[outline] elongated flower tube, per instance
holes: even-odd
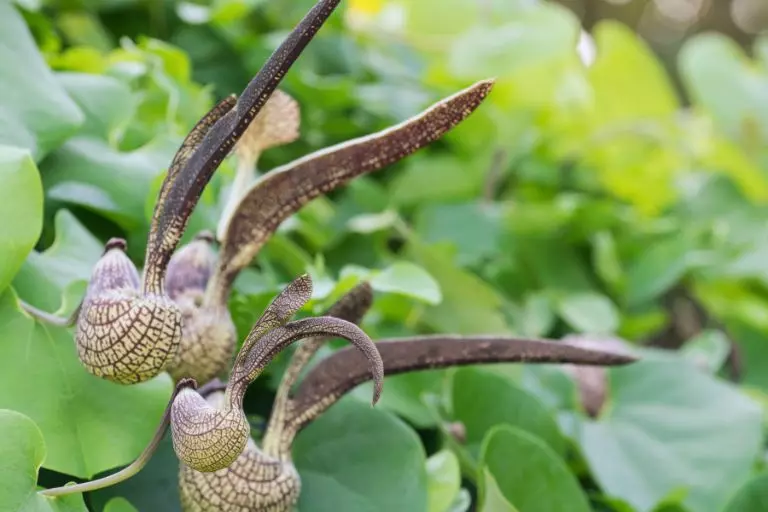
[[[170,259],[183,234],[191,214],[203,190],[222,161],[229,153],[265,104],[291,66],[333,11],[341,0],[320,0],[276,50],[238,98],[230,97],[219,103],[197,124],[185,139],[172,161],[159,193],[152,219],[142,277],[125,254],[125,241],[115,239],[108,242],[104,255],[94,269],[84,298],[75,316],[70,319],[60,319],[26,305],[27,312],[40,319],[61,325],[76,322],[75,336],[80,359],[88,371],[100,377],[124,384],[137,383],[150,379],[165,369],[177,353],[182,331],[182,314],[177,304],[166,294],[166,275]]]
[[[234,279],[254,258],[283,221],[313,199],[347,183],[358,176],[379,170],[411,154],[439,138],[469,116],[486,98],[493,86],[493,81],[481,81],[437,103],[416,116],[388,129],[316,152],[272,171],[263,176],[246,191],[226,222],[223,232],[219,259],[206,286],[205,298],[194,319],[188,321],[194,327],[184,331],[181,343],[183,354],[202,353],[210,355],[204,359],[197,359],[197,366],[185,363],[183,369],[172,365],[169,369],[176,378],[188,377],[205,382],[222,372],[227,366],[234,348],[234,338],[227,303]],[[229,347],[229,353],[222,352],[222,347]]]
[[[361,330],[352,323],[333,317],[308,318],[294,321],[289,321],[310,298],[312,289],[310,277],[305,275],[292,282],[269,306],[255,325],[244,342],[233,367],[230,380],[226,388],[224,398],[218,406],[213,406],[194,390],[186,388],[177,393],[171,408],[171,428],[174,447],[179,458],[187,466],[199,472],[212,472],[228,467],[243,453],[249,438],[250,429],[242,408],[242,401],[248,386],[280,351],[297,340],[321,336],[338,337],[348,340],[364,355],[376,384],[374,388],[373,404],[377,401],[382,391],[383,366],[375,345]]]

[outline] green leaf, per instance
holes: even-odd
[[[598,293],[585,292],[577,294],[569,294],[558,301],[558,310],[563,319],[572,327],[580,332],[594,334],[609,334],[615,332],[619,325],[619,313],[616,307],[608,297]]]
[[[57,78],[85,115],[85,121],[78,134],[97,137],[112,141],[120,134],[115,132],[128,123],[135,111],[136,101],[130,88],[119,80],[108,76],[82,73],[58,73]]]
[[[593,250],[592,255],[592,263],[596,272],[608,287],[617,287],[622,281],[624,277],[623,271],[617,251],[615,239],[609,231],[602,231],[595,234],[591,240]]]
[[[130,386],[119,385],[91,375],[84,368],[77,357],[73,339],[70,331],[37,323],[20,311],[14,293],[6,292],[0,299],[0,359],[2,363],[0,374],[0,407],[16,410],[32,418],[43,432],[49,452],[43,467],[82,478],[88,478],[99,472],[131,462],[145,447],[157,426],[171,392],[171,380],[165,374],[146,383]],[[51,293],[46,290],[38,290],[40,294]]]
[[[482,486],[481,494],[484,500],[479,509],[480,512],[519,512],[504,496],[495,479],[488,469],[484,467],[482,470],[482,476],[481,480]]]
[[[673,118],[679,106],[672,84],[663,67],[650,48],[628,27],[616,21],[602,21],[594,28],[594,37],[597,48],[597,58],[587,73],[593,90],[594,108],[588,118],[590,129],[585,131],[588,138],[577,150],[584,151],[587,161],[596,167],[602,184],[615,195],[632,203],[646,213],[655,213],[672,202],[676,195],[674,177],[682,167],[679,152],[672,144],[674,129]]]
[[[139,512],[129,501],[121,497],[117,497],[112,499],[108,502],[104,508],[103,512]]]
[[[437,419],[425,406],[424,398],[428,395],[439,395],[444,381],[445,370],[434,370],[432,371],[420,371],[387,377],[386,383],[387,393],[383,393],[377,406],[401,416],[417,428],[431,428],[435,427]],[[355,390],[353,394],[363,402],[369,402],[372,391],[372,384],[366,383]]]
[[[688,491],[683,503],[694,512],[706,512],[719,509],[730,492],[749,475],[762,441],[760,407],[729,384],[724,383],[673,357],[647,355],[646,359],[619,370],[612,370],[609,391],[610,400],[598,421],[585,420],[582,426],[579,442],[594,477],[605,492],[622,498],[639,510],[648,510],[677,488]]]
[[[371,284],[374,289],[379,291],[399,293],[433,305],[439,304],[442,299],[439,285],[435,280],[424,268],[409,262],[401,261],[394,264],[374,276],[371,280]]]
[[[741,353],[742,367],[742,384],[756,387],[764,391],[768,391],[768,337],[764,328],[746,323],[742,321],[734,321],[729,319],[727,325],[729,333],[736,342]]]
[[[733,140],[739,141],[747,147],[755,147],[768,141],[768,72],[752,64],[736,42],[723,35],[710,33],[699,35],[688,40],[680,52],[679,65],[681,76],[695,104],[701,107],[711,114],[720,129]]]
[[[593,122],[600,126],[604,126],[614,123],[653,118],[662,118],[675,114],[679,105],[673,86],[662,65],[651,49],[635,32],[620,22],[609,20],[603,20],[594,27],[593,36],[598,49],[597,58],[588,71],[590,82],[594,88],[596,104]]]
[[[768,473],[764,473],[755,477],[741,487],[725,508],[723,512],[760,512],[768,510]]]
[[[507,21],[492,27],[478,23],[460,35],[451,37],[448,69],[452,77],[462,79],[480,79],[498,75],[502,81],[499,85],[499,100],[514,101],[529,105],[542,104],[551,100],[563,75],[563,68],[576,60],[575,46],[579,31],[578,20],[571,12],[559,5],[548,3],[538,3],[529,9],[521,11]]]
[[[453,157],[434,155],[428,157],[418,154],[404,162],[405,168],[394,177],[390,189],[391,200],[398,206],[417,206],[432,203],[474,199],[481,192],[482,174],[469,172],[465,164]]]
[[[459,334],[476,333],[492,333],[496,334],[508,332],[509,328],[500,310],[502,298],[493,288],[475,275],[460,269],[444,251],[415,241],[409,244],[407,252],[410,257],[429,271],[439,285],[443,298],[439,305],[430,308],[424,312],[424,321],[439,332],[451,332]]]
[[[478,457],[486,435],[496,425],[506,424],[537,435],[555,452],[561,454],[565,452],[565,442],[552,415],[547,409],[535,396],[513,384],[509,379],[479,368],[459,368],[454,372],[451,385],[453,419],[459,421],[466,427],[466,447],[474,457]]]
[[[41,56],[33,39],[22,17],[10,2],[0,2],[0,91],[4,91],[0,97],[0,143],[17,146],[29,150],[38,162],[50,151],[58,146],[77,129],[83,121],[83,115],[58,83]]]
[[[416,224],[416,228],[426,243],[440,243],[449,242],[456,247],[457,262],[462,266],[475,265],[497,254],[501,234],[500,215],[499,209],[493,205],[476,202],[458,204],[425,204],[419,212]]]
[[[691,339],[687,341],[681,350],[681,355],[692,362],[695,366],[710,373],[717,373],[722,367],[726,361],[731,350],[731,344],[726,336],[722,331],[716,330],[704,330]]]
[[[4,219],[3,226],[0,236],[0,294],[4,291],[20,268],[25,259],[36,243],[42,229],[43,215],[43,193],[39,173],[28,151],[13,147],[0,145],[0,218]]]
[[[56,213],[54,224],[55,236],[53,244],[43,252],[31,252],[13,282],[13,286],[22,299],[44,310],[55,311],[61,306],[61,293],[40,293],[41,290],[64,290],[77,281],[86,282],[90,277],[93,268],[103,252],[103,244],[98,240],[67,210],[61,210]]]
[[[653,243],[646,249],[642,250],[634,260],[629,263],[627,270],[626,299],[628,304],[636,306],[655,299],[664,293],[680,280],[689,268],[690,253],[692,249],[690,241],[684,236],[677,236]]]
[[[116,485],[89,493],[90,504],[95,511],[102,510],[111,503],[125,498],[140,511],[147,511],[160,510],[164,512],[181,512],[178,477],[179,473],[179,462],[173,447],[171,436],[166,435],[153,456],[145,467],[136,475]]]
[[[7,511],[42,512],[87,512],[82,495],[76,494],[61,498],[48,498],[37,493],[37,482],[38,472],[46,454],[45,445],[42,434],[33,421],[24,415],[12,410],[0,410],[0,458],[3,462],[0,466],[0,510]]]
[[[115,222],[126,230],[144,228],[149,224],[144,215],[144,205],[154,179],[166,169],[176,148],[176,142],[173,137],[155,141],[131,152],[121,152],[111,147],[104,141],[96,138],[78,136],[69,141],[46,160],[42,170],[44,184],[48,198],[84,207],[98,213]]]
[[[329,510],[353,510],[363,512],[388,512],[394,510],[427,510],[427,492],[426,459],[422,445],[416,433],[395,417],[352,399],[344,399],[333,407],[298,436],[293,448],[294,458],[302,480],[302,490],[298,509],[304,511]]]
[[[428,512],[448,512],[454,502],[458,498],[461,482],[461,478],[459,462],[454,453],[449,450],[445,449],[436,453],[427,459],[426,464],[428,484]]]
[[[589,512],[590,508],[575,476],[571,473],[563,460],[541,439],[530,433],[511,426],[498,426],[490,431],[483,442],[481,453],[482,475],[489,474],[493,475],[504,497],[520,512]],[[482,505],[488,500],[481,493],[480,500]],[[488,485],[481,485],[480,490],[488,489]]]
[[[545,293],[534,293],[526,297],[515,323],[516,327],[524,336],[535,337],[541,337],[546,335],[552,328],[556,320],[553,308],[552,303]]]

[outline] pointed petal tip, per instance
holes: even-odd
[[[383,380],[382,376],[374,374],[375,380],[373,395],[371,403],[372,407],[376,405],[379,401],[383,390]]]

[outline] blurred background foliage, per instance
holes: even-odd
[[[300,510],[545,512],[552,511],[767,511],[768,477],[765,467],[765,408],[768,403],[768,37],[768,4],[761,0],[346,0],[282,84],[302,106],[302,139],[266,153],[258,165],[263,171],[320,148],[377,130],[416,113],[431,102],[481,78],[499,78],[487,104],[445,139],[394,167],[312,203],[286,223],[240,280],[230,306],[243,336],[278,289],[305,269],[316,281],[313,309],[319,311],[362,278],[371,279],[378,297],[364,327],[374,338],[419,333],[503,333],[556,338],[575,334],[609,349],[624,339],[646,360],[632,367],[609,372],[501,366],[414,374],[388,379],[381,406],[371,411],[355,393],[301,434],[294,451],[304,484]],[[215,99],[240,90],[314,0],[217,0],[207,1],[85,0],[3,0],[0,5],[0,215],[7,224],[0,233],[0,322],[0,408],[23,412],[0,415],[0,424],[25,434],[0,451],[28,445],[47,456],[28,462],[44,486],[92,476],[130,462],[147,442],[171,389],[167,377],[127,389],[92,378],[77,364],[69,332],[36,326],[15,307],[14,294],[45,310],[72,309],[106,238],[125,236],[132,256],[141,262],[151,209],[166,165],[184,134]],[[41,510],[178,510],[175,458],[168,443],[146,471],[125,484],[92,494],[71,505],[48,503]],[[187,233],[215,228],[234,173],[228,161],[207,188]],[[282,369],[279,363],[249,393],[247,406],[258,432]]]

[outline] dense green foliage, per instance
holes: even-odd
[[[263,170],[319,148],[376,130],[412,115],[439,97],[490,75],[500,80],[485,106],[444,140],[380,174],[358,180],[341,192],[315,201],[288,222],[238,282],[231,306],[242,337],[283,283],[308,269],[317,285],[310,307],[319,312],[361,278],[370,278],[378,297],[363,327],[374,338],[419,332],[516,333],[528,336],[611,335],[680,351],[637,348],[644,361],[607,374],[607,399],[595,417],[586,413],[573,378],[561,368],[501,366],[420,373],[387,379],[381,405],[369,408],[369,388],[356,390],[300,435],[294,451],[303,482],[300,510],[464,512],[473,500],[481,512],[629,511],[758,512],[768,507],[764,416],[768,393],[768,39],[757,41],[752,59],[725,37],[710,34],[691,37],[678,57],[681,92],[642,41],[618,22],[601,22],[595,29],[596,60],[584,64],[577,53],[579,21],[560,6],[536,0],[347,0],[283,82],[302,107],[301,141],[268,152],[260,164]],[[53,500],[38,496],[33,490],[110,471],[133,460],[149,440],[172,389],[166,374],[142,385],[124,387],[91,376],[79,365],[70,331],[36,323],[18,309],[17,296],[46,311],[72,310],[107,237],[125,236],[131,256],[141,262],[150,213],[162,175],[182,136],[215,99],[240,89],[313,0],[216,0],[208,5],[130,0],[1,0],[0,5],[0,410],[0,510],[177,510],[176,461],[169,443],[135,479],[87,496]],[[227,161],[206,190],[187,233],[215,228],[234,170]],[[253,386],[245,403],[256,424],[267,414],[282,365],[277,363]]]

